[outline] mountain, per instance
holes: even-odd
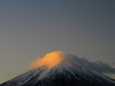
[[[115,80],[112,79],[90,68],[92,67],[88,66],[84,63],[87,62],[83,60],[83,61],[79,58],[75,56],[63,53],[64,52],[58,51],[56,52],[52,52],[47,54],[42,58],[38,58],[34,61],[32,63],[32,70],[21,75],[0,85],[1,86],[115,86]]]
[[[115,86],[115,80],[114,80],[91,69],[90,68],[79,65],[74,65],[76,64],[70,65],[63,64],[59,64],[51,68],[48,68],[48,67],[44,65],[45,66],[41,66],[38,68],[34,69],[19,76],[0,85],[1,86]]]

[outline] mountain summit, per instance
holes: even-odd
[[[54,52],[52,54],[50,53],[46,55],[43,59],[38,59],[33,62],[32,63],[32,67],[33,67],[31,71],[25,73],[17,77],[2,84],[0,86],[115,86],[115,80],[112,79],[102,74],[97,72],[94,70],[79,63],[73,60],[76,60],[76,58],[69,58],[64,54],[62,52],[58,52],[58,54]],[[66,60],[65,57],[66,57],[67,57]],[[62,56],[63,58],[61,58]],[[54,57],[56,58],[53,58]]]

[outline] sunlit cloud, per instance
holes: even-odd
[[[51,68],[53,67],[61,64],[62,67],[64,65],[69,66],[73,65],[78,66],[82,66],[90,68],[97,71],[101,73],[115,73],[115,68],[113,68],[108,64],[104,63],[101,61],[96,62],[92,62],[88,60],[85,58],[81,58],[77,56],[69,54],[64,53],[61,51],[54,51],[56,52],[47,53],[44,57],[40,58],[40,57],[36,59],[30,63],[30,68],[33,69],[38,68],[42,66],[48,66],[46,67]]]
[[[42,58],[38,58],[33,61],[30,65],[30,66],[32,69],[37,68],[41,66],[46,66],[50,68],[52,68],[52,67],[57,65],[63,61],[63,57],[65,57],[63,52],[59,51],[54,52],[48,53]]]

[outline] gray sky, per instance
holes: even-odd
[[[10,79],[18,75],[23,73],[28,70],[29,63],[38,57],[42,57],[43,56],[47,53],[55,51],[61,51],[75,55],[81,57],[83,57],[91,61],[102,61],[109,64],[113,67],[115,68],[115,0],[60,0],[0,0],[0,83],[1,83]]]

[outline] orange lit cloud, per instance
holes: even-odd
[[[66,55],[62,52],[60,51],[56,51],[54,52],[48,53],[42,58],[38,58],[31,63],[30,66],[32,69],[38,68],[38,67],[42,66],[46,66],[50,68],[51,68],[57,65],[62,62],[64,58],[62,58]]]
[[[30,67],[31,69],[35,69],[40,67],[43,66],[47,66],[49,69],[53,67],[59,65],[57,64],[61,64],[57,67],[64,67],[62,66],[72,67],[73,65],[76,66],[82,66],[91,68],[99,72],[104,73],[115,73],[115,68],[113,68],[108,64],[104,63],[101,61],[97,62],[93,62],[89,61],[85,58],[80,58],[74,55],[64,53],[60,51],[56,51],[54,52],[48,53],[42,58],[38,58],[34,60],[34,61],[30,63]]]

